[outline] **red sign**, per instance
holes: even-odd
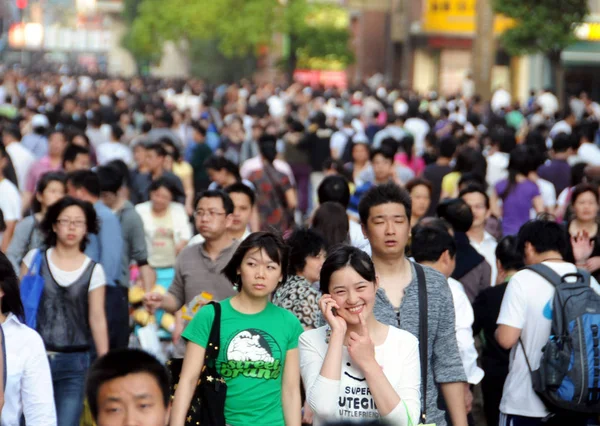
[[[345,71],[331,71],[309,70],[298,70],[294,71],[294,81],[309,86],[315,86],[322,85],[327,88],[334,87],[342,89],[347,88],[347,76]]]
[[[28,0],[16,0],[16,5],[18,9],[22,9],[21,10],[26,8],[28,4]]]

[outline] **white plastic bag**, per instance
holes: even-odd
[[[161,343],[158,334],[158,326],[155,321],[151,320],[147,325],[138,329],[137,333],[141,348],[145,351],[153,355],[160,361],[165,364],[166,358],[163,352]]]

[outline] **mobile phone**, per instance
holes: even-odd
[[[332,312],[334,316],[338,316],[337,309],[333,307],[332,308]]]

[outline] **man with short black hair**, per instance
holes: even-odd
[[[557,196],[561,194],[563,190],[571,186],[571,167],[567,160],[573,153],[571,136],[564,133],[558,133],[552,140],[552,147],[550,153],[551,159],[538,168],[538,176],[550,182],[554,185]]]
[[[167,152],[160,142],[156,142],[146,145],[146,165],[149,173],[140,173],[136,171],[132,172],[131,181],[131,190],[130,199],[133,204],[138,204],[149,200],[149,188],[152,182],[163,176],[167,180],[178,190],[178,195],[174,201],[185,204],[185,191],[181,180],[174,173],[165,170],[164,163]]]
[[[436,208],[440,200],[442,188],[442,179],[453,170],[450,164],[455,154],[457,145],[455,141],[452,137],[446,137],[441,140],[439,144],[439,155],[435,163],[427,165],[423,172],[423,178],[427,179],[432,184],[431,202],[428,210],[425,216],[434,216],[435,214]]]
[[[86,395],[94,421],[99,426],[127,426],[132,425],[157,426],[164,426],[168,424],[171,409],[170,394],[170,379],[168,371],[156,358],[146,352],[135,349],[124,349],[109,352],[94,362],[88,372],[86,387]]]
[[[542,356],[542,349],[550,338],[555,290],[554,285],[532,270],[523,269],[512,276],[506,289],[497,321],[498,327],[495,334],[498,344],[505,349],[511,349],[509,371],[504,387],[500,409],[500,426],[523,425],[543,425],[542,421],[550,412],[534,390],[529,367],[534,371],[539,368]],[[570,257],[571,246],[569,234],[561,225],[553,221],[533,220],[525,224],[520,228],[517,239],[517,251],[523,254],[526,265],[543,264],[561,276],[578,271],[576,266],[564,260]],[[580,423],[574,420],[574,413],[566,418],[557,416],[546,424],[557,425],[582,425],[588,423]],[[590,285],[596,293],[600,293],[600,286],[592,276]]]
[[[99,167],[96,172],[100,181],[101,199],[104,204],[111,209],[118,219],[121,226],[123,241],[120,284],[127,288],[129,283],[129,266],[132,260],[136,263],[139,269],[143,287],[146,291],[150,291],[154,285],[154,273],[147,260],[148,254],[146,245],[144,228],[142,220],[131,202],[124,197],[122,189],[124,184],[125,177],[119,167],[109,163],[108,165]],[[125,169],[126,165],[122,163]]]
[[[149,311],[153,312],[157,309],[162,309],[170,313],[175,313],[185,305],[189,305],[196,297],[207,292],[214,301],[220,301],[236,294],[232,284],[221,272],[232,256],[239,244],[239,240],[233,240],[228,231],[233,220],[234,205],[229,195],[221,190],[208,190],[199,194],[195,205],[196,209],[194,214],[196,227],[205,240],[202,244],[188,246],[178,255],[175,267],[175,277],[166,294],[150,293],[145,295],[144,304]],[[185,347],[181,344],[176,347],[175,357],[183,357]],[[176,342],[182,330],[177,328],[173,333]],[[205,304],[207,300],[195,300],[195,304]]]
[[[90,153],[89,149],[75,144],[69,144],[65,150],[63,156],[63,169],[68,173],[79,170],[89,170],[91,163],[90,157]]]
[[[369,240],[372,250],[372,257],[379,280],[374,311],[375,316],[379,321],[408,331],[419,338],[419,287],[415,267],[404,255],[410,232],[411,202],[409,193],[392,182],[371,187],[364,195],[359,204],[359,212],[363,231]],[[440,426],[446,426],[444,411],[438,408],[438,389],[441,389],[453,426],[467,426],[464,387],[466,378],[457,346],[455,330],[455,316],[451,294],[444,276],[431,268],[424,267],[425,283],[428,298],[427,307],[428,331],[427,342],[420,342],[421,345],[427,345],[427,374],[426,381],[427,423],[434,423]]]

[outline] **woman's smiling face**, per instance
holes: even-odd
[[[338,270],[331,275],[329,286],[329,291],[333,299],[338,305],[337,315],[341,317],[350,325],[356,325],[360,324],[359,316],[360,312],[366,320],[371,315],[375,301],[375,297],[377,284],[369,281],[362,277],[351,265]]]

